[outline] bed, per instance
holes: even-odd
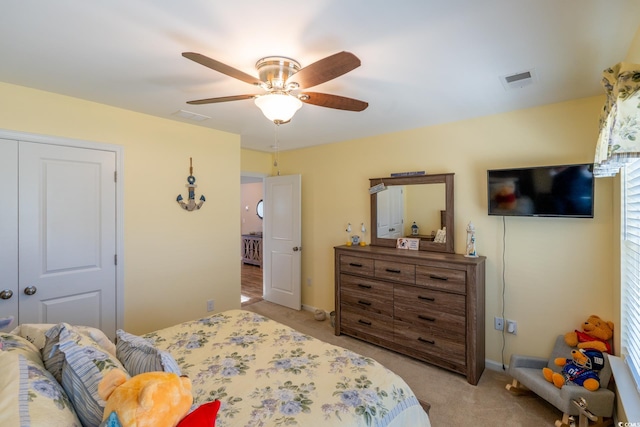
[[[87,397],[71,396],[89,382],[64,384],[71,375],[60,371],[68,368],[75,356],[70,349],[66,354],[66,363],[60,363],[53,349],[66,347],[64,333],[72,334],[74,343],[90,343],[92,356],[98,351],[95,347],[105,349],[105,355],[92,361],[103,368],[101,372],[116,367],[126,370],[132,375],[141,369],[176,371],[191,378],[195,408],[206,402],[218,400],[222,403],[214,425],[218,427],[243,426],[402,426],[423,427],[430,426],[428,415],[404,380],[372,359],[324,342],[255,313],[241,310],[230,310],[204,318],[183,323],[138,337],[119,330],[117,347],[89,327],[74,333],[76,327],[64,324],[41,326],[44,336],[38,336],[37,327],[22,325],[10,334],[0,334],[4,346],[0,355],[0,426],[23,425],[19,415],[30,417],[29,425],[52,425],[52,412],[75,412],[76,420],[70,416],[65,425],[99,425],[100,421],[86,416]],[[13,382],[4,377],[6,367],[17,369],[4,354],[12,351],[26,354],[23,358],[36,366],[26,367],[27,378],[22,385],[19,379]],[[26,403],[12,405],[5,400],[14,393],[25,395]],[[146,347],[144,358],[132,359],[125,350]],[[48,387],[34,384],[40,375],[40,381],[48,380]],[[35,406],[41,402],[50,406],[41,411]],[[34,348],[43,359],[40,365],[33,352]],[[151,359],[152,367],[143,367]],[[40,424],[38,415],[45,417]],[[81,366],[92,365],[79,361]],[[57,382],[61,386],[54,391]]]

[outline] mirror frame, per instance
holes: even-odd
[[[448,173],[444,174],[439,174],[395,177],[377,178],[370,178],[370,187],[382,183],[386,186],[393,185],[405,185],[432,184],[445,183],[445,225],[447,232],[447,238],[445,243],[436,243],[421,239],[420,241],[419,250],[450,253],[454,253],[454,173]],[[396,247],[397,239],[378,238],[377,233],[377,192],[371,195],[371,221],[370,225],[371,235],[371,245],[375,246]]]

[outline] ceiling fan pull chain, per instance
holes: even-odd
[[[274,161],[273,165],[277,168],[278,167],[279,153],[279,145],[278,136],[279,124],[275,122],[274,123],[275,128],[274,131],[274,151],[275,149]],[[280,174],[279,168],[277,172],[277,173],[278,177]]]

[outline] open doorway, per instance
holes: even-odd
[[[241,228],[241,305],[243,306],[263,300],[262,236],[263,230],[263,214],[261,208],[263,197],[263,176],[247,174],[241,174],[241,204],[240,208]]]

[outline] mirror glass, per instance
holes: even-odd
[[[261,219],[263,219],[263,200],[261,200],[257,203],[256,210],[257,216]]]
[[[453,238],[442,241],[436,237],[438,230],[446,230],[447,235],[453,236],[453,174],[441,174],[406,177],[378,178],[370,180],[372,186],[383,182],[386,189],[371,195],[372,219],[372,245],[383,246],[396,246],[398,238],[407,237],[420,239],[420,249],[433,251],[453,253]]]

